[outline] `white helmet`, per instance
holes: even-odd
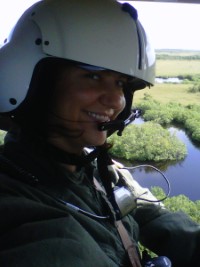
[[[35,66],[41,59],[48,58],[58,58],[76,61],[87,64],[92,65],[126,74],[139,79],[141,83],[138,89],[150,85],[154,84],[155,58],[154,52],[149,43],[146,34],[137,17],[137,12],[133,7],[128,4],[121,4],[113,0],[48,0],[38,2],[28,9],[21,17],[4,45],[0,50],[0,113],[5,113],[14,111],[26,99]]]

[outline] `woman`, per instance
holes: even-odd
[[[181,213],[172,214],[158,205],[148,204],[148,200],[154,198],[136,183],[128,172],[120,170],[108,155],[107,137],[117,130],[121,134],[125,125],[135,117],[131,114],[132,98],[134,91],[153,85],[154,75],[154,54],[149,44],[145,33],[138,19],[136,10],[127,4],[122,5],[111,0],[76,1],[50,0],[39,2],[28,9],[18,22],[10,38],[0,51],[0,89],[0,113],[6,118],[12,119],[12,126],[8,131],[1,156],[0,200],[0,265],[5,267],[24,266],[40,267],[71,266],[75,267],[86,266],[110,267],[121,266],[141,266],[142,262],[137,247],[138,240],[156,253],[168,256],[172,261],[173,266],[198,266],[197,257],[199,249],[199,226]],[[122,189],[132,197],[131,207],[128,211],[122,208],[118,192]],[[147,200],[137,206],[137,197],[145,193]]]

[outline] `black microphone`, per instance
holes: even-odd
[[[126,120],[115,120],[107,122],[98,123],[99,122],[78,121],[69,120],[62,117],[58,115],[53,112],[51,112],[52,114],[53,115],[59,119],[70,122],[78,123],[76,122],[83,123],[96,123],[98,124],[98,130],[101,131],[110,131],[114,132],[118,130],[118,135],[121,136],[124,129],[127,126],[135,120],[135,118],[139,117],[138,114],[138,110],[136,109],[134,110],[132,110],[130,115],[129,116]]]
[[[98,128],[99,131],[109,131],[107,130],[117,131],[118,129],[118,133],[117,133],[120,137],[122,134],[122,132],[126,126],[127,126],[134,121],[137,116],[136,112],[131,112],[130,116],[124,121],[125,120],[116,120],[107,122],[99,123]]]

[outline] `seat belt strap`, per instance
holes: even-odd
[[[120,236],[125,249],[127,251],[131,265],[133,267],[142,267],[142,265],[141,265],[137,250],[135,245],[131,239],[128,233],[121,220],[119,220],[115,222],[116,227]]]
[[[115,221],[115,225],[117,229],[122,242],[124,247],[128,254],[131,265],[131,267],[142,267],[136,248],[135,244],[134,244],[129,235],[121,220],[117,220],[119,221]],[[106,193],[104,189],[94,176],[93,180],[94,182],[94,184],[97,190],[104,192],[105,195]]]

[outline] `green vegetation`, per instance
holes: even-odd
[[[129,126],[120,139],[114,136],[110,139],[114,144],[111,153],[116,157],[130,160],[147,161],[152,161],[177,160],[183,158],[186,154],[185,147],[179,142],[177,142],[176,137],[166,133],[168,131],[161,128],[160,125],[165,126],[172,124],[177,124],[186,130],[191,139],[200,143],[200,92],[199,88],[200,84],[200,52],[176,51],[157,51],[157,62],[156,69],[157,77],[177,77],[184,80],[184,82],[180,84],[155,84],[155,86],[150,89],[149,88],[142,90],[136,92],[134,98],[134,106],[141,109],[143,113],[142,116],[145,121],[152,121],[158,125],[149,124],[140,126]],[[170,142],[173,147],[170,146]]]
[[[200,51],[190,51],[162,50],[157,50],[156,53],[156,76],[159,77],[177,77],[186,75],[187,76],[193,76],[200,75]]]
[[[178,140],[174,134],[172,135],[165,129],[161,125],[165,127],[172,124],[177,124],[186,130],[186,131],[193,141],[200,143],[200,105],[192,104],[185,106],[176,102],[161,103],[155,100],[147,93],[143,98],[144,99],[137,104],[137,108],[141,108],[144,121],[152,121],[141,125],[130,125],[123,133],[121,139],[114,135],[110,137],[109,141],[114,144],[113,148],[111,149],[111,153],[115,158],[137,161],[152,161],[156,162],[170,160],[182,160],[187,154],[185,145],[184,145]]]
[[[193,60],[200,60],[200,51],[196,51],[182,50],[164,50],[160,49],[162,50],[156,50],[156,59],[159,60],[188,60],[186,61]]]
[[[159,77],[177,77],[180,75],[189,75],[191,74],[192,76],[197,75],[199,75],[200,64],[200,60],[193,60],[195,61],[189,60],[191,61],[183,60],[158,60],[156,64],[156,76]],[[174,67],[175,65],[176,67],[176,68]],[[173,63],[173,68],[172,66]]]
[[[155,86],[150,89],[141,90],[135,93],[134,103],[136,107],[141,108],[143,112],[143,117],[146,122],[152,120],[162,125],[166,125],[174,123],[179,124],[189,135],[193,141],[200,142],[200,69],[200,51],[180,51],[162,50],[157,52],[157,65],[156,69],[157,77],[177,77],[185,80],[180,84],[155,84]]]
[[[144,97],[143,101],[138,104],[137,107],[141,109],[143,113],[143,119],[146,121],[153,121],[162,125],[177,124],[186,130],[186,131],[193,141],[199,142],[200,144],[200,105],[195,104],[191,104],[186,106],[184,106],[178,103],[172,102],[173,103],[170,102],[166,104],[162,104],[155,100],[149,95],[145,94],[147,95]]]
[[[147,94],[149,95],[155,100],[162,104],[164,104],[170,102],[179,103],[183,105],[194,104],[200,105],[200,92],[194,93],[192,93],[188,92],[189,88],[193,86],[193,83],[189,83],[187,84],[157,84],[149,89],[150,88],[147,88],[143,90],[136,91],[135,95],[134,96],[134,105],[137,106],[139,102],[143,100],[144,96]]]
[[[171,211],[174,212],[183,212],[187,214],[191,219],[199,224],[200,224],[200,200],[195,201],[191,201],[189,198],[184,195],[179,195],[177,196],[169,197],[163,202],[166,208]],[[165,197],[165,194],[161,187],[153,187],[152,186],[151,191],[157,198],[157,199],[161,199]],[[157,255],[153,253],[153,252],[147,249],[140,244],[139,247],[140,251],[147,250],[149,254],[153,257]]]
[[[143,118],[146,120],[152,120],[163,125],[167,125],[173,123],[178,123],[190,135],[191,139],[200,142],[200,51],[196,52],[180,51],[157,51],[157,64],[156,71],[157,77],[177,77],[184,80],[184,82],[180,84],[157,84],[150,89],[146,89],[136,92],[134,100],[134,105],[141,108],[143,112]],[[200,200],[192,201],[184,195],[177,195],[179,196],[168,197],[164,202],[165,207],[173,212],[178,211],[183,211],[195,221],[200,224]],[[154,187],[151,191],[158,199],[162,199],[165,195],[162,189],[158,187]],[[140,250],[143,250],[142,245]]]
[[[173,134],[171,134],[157,123],[153,122],[149,122],[141,125],[131,125],[125,129],[121,138],[116,135],[112,135],[108,141],[114,144],[110,152],[115,157],[119,159],[123,159],[135,161],[152,161],[157,162],[169,160],[180,160],[184,158],[187,154],[185,145],[179,141],[177,137]]]
[[[200,93],[200,82],[199,84],[197,83],[193,85],[194,86],[189,87],[188,92],[191,93]]]
[[[189,215],[192,219],[198,223],[200,223],[200,200],[194,201],[194,202],[184,195],[180,195],[176,196],[167,198],[164,202],[165,207],[171,211],[174,212],[178,211],[182,211]],[[158,199],[162,199],[165,195],[164,191],[159,187],[153,187],[151,191]]]
[[[135,93],[135,103],[137,103],[143,99],[146,93],[150,94],[153,98],[161,103],[174,102],[179,103],[184,105],[193,104],[200,104],[200,93],[198,89],[200,84],[200,51],[184,51],[160,50],[155,52],[157,56],[156,69],[156,76],[164,78],[171,77],[176,77],[183,80],[183,84],[157,84],[149,90],[148,88]],[[195,90],[195,94],[190,93],[193,86]]]

